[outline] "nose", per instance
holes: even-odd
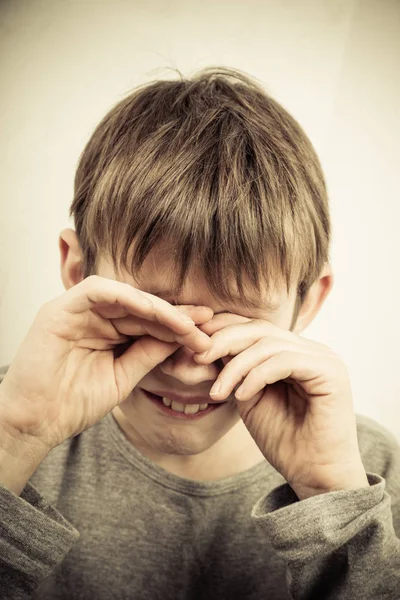
[[[183,384],[189,386],[193,386],[206,381],[214,381],[217,377],[220,371],[216,363],[204,365],[196,363],[193,359],[194,351],[182,345],[178,350],[162,363],[158,366],[165,375],[173,377],[178,380]]]

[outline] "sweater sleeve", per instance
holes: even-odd
[[[295,600],[390,600],[399,599],[400,577],[400,450],[397,440],[376,425],[375,430],[368,433],[362,456],[368,479],[369,487],[352,490],[335,491],[300,500],[288,484],[281,485],[259,500],[253,507],[252,516],[258,526],[265,532],[278,555],[286,562],[286,581],[289,594]]]
[[[37,490],[28,482],[19,497],[0,483],[0,599],[5,600],[30,599],[40,584],[63,559],[73,545],[80,537],[79,533],[56,509],[49,505]]]

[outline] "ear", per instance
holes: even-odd
[[[326,298],[330,292],[333,286],[334,278],[331,265],[326,262],[318,279],[313,283],[308,292],[299,311],[295,326],[294,326],[293,331],[298,334],[306,328],[314,319],[320,310]]]
[[[82,269],[83,264],[82,255],[78,240],[76,233],[73,229],[68,228],[61,231],[59,238],[60,261],[61,276],[65,289],[69,289],[78,283],[83,280]]]

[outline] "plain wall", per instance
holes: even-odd
[[[356,411],[376,419],[400,438],[400,385],[396,374],[399,355],[400,324],[396,314],[399,301],[400,210],[398,189],[400,120],[398,108],[400,104],[400,3],[396,0],[296,0],[154,1],[4,0],[0,5],[0,127],[1,210],[0,236],[0,365],[9,364],[41,305],[64,291],[59,272],[58,236],[61,229],[72,225],[68,218],[77,159],[94,128],[106,112],[138,84],[160,77],[177,78],[170,66],[188,76],[204,66],[221,65],[239,68],[260,79],[270,93],[298,119],[312,140],[320,156],[330,191],[333,230],[332,259],[336,285],[313,324],[303,334],[329,345],[342,356],[349,368]]]

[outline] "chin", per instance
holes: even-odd
[[[144,432],[143,433],[147,443],[160,453],[171,455],[192,456],[200,454],[212,447],[226,433],[225,431],[219,435],[215,433],[213,436],[195,435],[192,433],[185,433],[181,431],[171,431],[166,431],[161,435],[159,434],[146,436]]]

